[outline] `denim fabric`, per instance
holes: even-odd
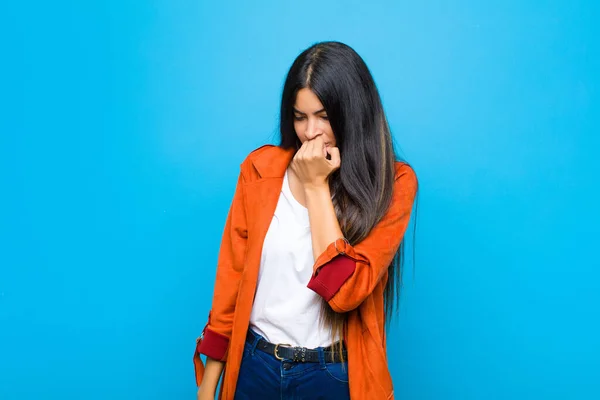
[[[346,363],[332,363],[325,360],[323,354],[323,349],[319,347],[320,357],[320,363],[300,363],[287,360],[280,361],[275,357],[256,348],[258,341],[261,336],[253,332],[255,338],[252,344],[246,341],[236,389],[235,400],[343,400],[350,399],[349,391],[347,365]]]

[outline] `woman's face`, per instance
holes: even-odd
[[[311,140],[321,135],[325,143],[326,147],[336,147],[336,140],[329,122],[327,114],[323,106],[315,94],[310,89],[305,88],[298,90],[294,107],[294,127],[296,133],[302,144],[307,140]]]

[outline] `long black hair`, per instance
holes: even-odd
[[[342,158],[341,167],[330,176],[329,181],[334,206],[341,229],[347,240],[353,245],[362,241],[385,214],[391,204],[395,177],[395,163],[397,158],[390,130],[375,82],[365,62],[352,48],[342,43],[330,41],[315,44],[302,52],[295,60],[288,73],[283,89],[280,113],[281,148],[299,148],[300,142],[294,128],[294,114],[293,109],[298,91],[307,87],[318,97],[326,111]],[[388,270],[388,278],[384,294],[386,323],[390,318],[399,298],[399,291],[402,280],[402,269],[405,257],[405,241],[403,240]],[[331,324],[333,334],[341,332],[345,320],[344,315],[335,313],[323,300],[324,322]]]

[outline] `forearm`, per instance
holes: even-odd
[[[330,190],[328,184],[318,186],[305,186],[305,196],[307,207],[309,214],[309,220],[311,228],[311,233],[313,252],[315,260],[326,250],[329,245],[337,239],[343,236],[334,208],[331,198]]]
[[[202,377],[201,389],[209,390],[214,393],[218,385],[225,363],[211,358],[207,356],[205,369],[203,379]]]

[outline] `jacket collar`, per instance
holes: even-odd
[[[296,151],[295,148],[285,149],[278,146],[268,145],[262,150],[258,150],[251,158],[252,163],[258,172],[261,178],[282,178]]]

